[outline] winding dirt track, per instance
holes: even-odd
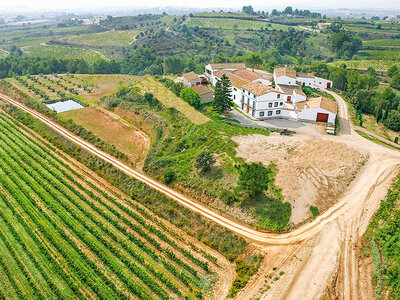
[[[102,151],[68,131],[48,118],[5,95],[0,94],[0,98],[21,109],[44,123],[68,139],[91,153],[108,162],[126,174],[138,180],[159,191],[183,205],[235,233],[244,237],[265,248],[272,247],[277,247],[283,250],[290,244],[299,244],[301,248],[305,240],[312,241],[313,246],[306,251],[306,256],[303,264],[292,272],[292,279],[284,286],[263,296],[262,298],[279,299],[304,299],[319,298],[331,279],[332,273],[339,269],[342,279],[339,287],[341,299],[364,299],[362,292],[360,288],[357,261],[354,246],[367,227],[370,219],[384,197],[391,182],[399,169],[400,163],[400,152],[388,149],[373,143],[357,135],[351,128],[348,118],[347,104],[337,93],[330,92],[335,98],[339,106],[339,116],[341,128],[341,136],[324,136],[320,138],[343,142],[367,152],[370,158],[350,186],[340,201],[311,222],[302,226],[291,232],[278,234],[259,231],[219,214],[160,183],[146,175],[134,170],[110,155]],[[250,285],[237,296],[243,299],[255,298],[259,292],[260,285]]]
[[[98,149],[91,144],[78,137],[45,116],[29,108],[17,101],[1,93],[0,98],[28,113],[41,121],[68,139],[94,155],[110,163],[118,169],[157,190],[163,193],[167,196],[175,200],[184,206],[198,213],[235,233],[245,237],[255,242],[263,244],[269,244],[282,245],[296,243],[304,240],[313,236],[321,230],[325,224],[332,222],[343,210],[347,210],[351,204],[359,199],[365,199],[375,186],[379,177],[372,181],[370,176],[360,183],[363,187],[363,191],[357,191],[357,195],[349,194],[350,197],[347,197],[314,220],[314,221],[303,226],[291,232],[279,234],[259,231],[221,215],[179,193],[144,174],[134,170],[110,155]],[[381,174],[378,171],[377,175]]]

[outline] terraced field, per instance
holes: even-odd
[[[400,47],[400,39],[380,39],[376,40],[371,40],[365,41],[364,40],[363,45],[368,46],[372,46],[391,47]]]
[[[264,22],[260,21],[244,20],[237,19],[217,18],[201,18],[197,17],[195,18],[191,18],[188,23],[188,26],[196,26],[206,28],[214,28],[218,29],[219,28],[224,29],[247,30],[251,29],[252,30],[258,30],[263,29],[267,27],[270,29],[283,30],[288,30],[289,26]]]
[[[73,59],[84,59],[89,62],[93,62],[102,59],[107,59],[103,54],[96,52],[92,50],[77,48],[62,46],[57,46],[42,44],[38,44],[29,46],[23,48],[24,52],[28,53],[30,55],[45,58],[53,57]]]
[[[137,30],[125,30],[121,31],[115,30],[110,31],[102,32],[97,33],[83,34],[78,36],[74,36],[66,38],[61,38],[62,41],[64,41],[75,44],[84,45],[108,46],[121,45],[127,45],[131,44],[134,40],[138,32]]]
[[[0,141],[2,146],[0,150],[0,219],[0,296],[7,298],[104,298],[111,299],[122,298],[161,299],[190,297],[194,298],[209,290],[216,275],[209,271],[210,264],[214,266],[215,258],[197,247],[190,248],[184,237],[136,203],[116,190],[104,185],[102,181],[60,153],[56,153],[45,143],[24,131],[22,127],[0,111]]]

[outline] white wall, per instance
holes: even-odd
[[[304,120],[316,122],[317,114],[317,113],[321,113],[328,114],[328,123],[334,124],[335,122],[336,114],[333,113],[322,108],[310,108],[308,109],[304,109],[298,113],[298,119],[300,120]]]
[[[314,78],[297,77],[297,81],[301,83],[301,85],[302,87],[304,82],[304,86],[306,86],[314,87],[314,85],[315,82]]]
[[[332,87],[332,81],[328,80],[323,78],[315,77],[315,86],[323,88],[327,88],[327,83],[329,82],[330,84],[331,89]]]
[[[300,94],[296,94],[294,90],[293,94],[293,98],[291,99],[293,99],[292,103],[302,102],[306,101],[306,96]]]
[[[292,85],[296,85],[296,79],[291,77],[285,76],[276,77],[274,74],[275,85],[276,84]]]

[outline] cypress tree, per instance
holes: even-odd
[[[221,76],[221,80],[217,81],[214,95],[214,99],[212,105],[213,110],[219,114],[223,114],[232,109],[233,105],[233,102],[231,98],[231,94],[230,90],[231,88],[231,84],[229,79],[225,74]]]

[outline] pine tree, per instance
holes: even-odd
[[[219,114],[223,114],[232,109],[233,105],[233,102],[231,98],[231,94],[230,90],[231,88],[231,84],[229,79],[225,74],[221,76],[221,80],[217,81],[214,95],[214,99],[212,105],[213,110]]]

